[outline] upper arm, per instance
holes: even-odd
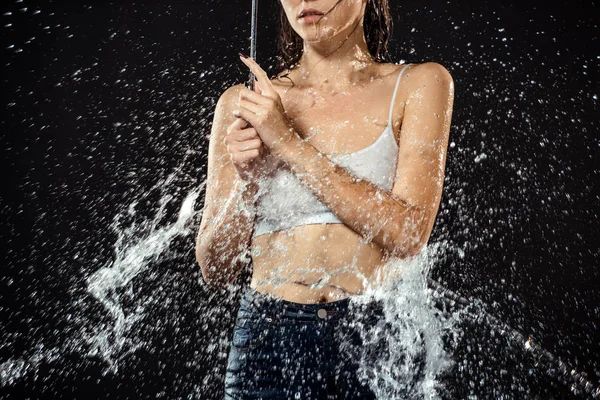
[[[409,93],[405,103],[404,114],[400,133],[398,163],[392,194],[416,207],[423,217],[418,236],[420,246],[426,245],[434,224],[442,194],[446,158],[454,96],[454,83],[450,74],[442,65],[432,62],[427,62],[411,68],[410,72],[412,76],[409,85]]]
[[[208,155],[207,176],[206,180],[204,205],[200,227],[199,236],[217,215],[219,209],[230,195],[234,187],[237,176],[234,166],[227,151],[227,147],[224,140],[227,135],[227,129],[234,121],[236,117],[231,112],[237,101],[239,90],[242,84],[239,84],[229,88],[222,93],[215,107],[209,142]]]

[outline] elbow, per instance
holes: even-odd
[[[207,285],[217,289],[229,289],[234,282],[244,266],[243,259],[235,249],[231,247],[229,242],[224,245],[219,245],[212,241],[206,236],[202,236],[198,235],[195,250],[195,256],[196,262],[200,268],[203,280]]]
[[[197,256],[197,262],[200,268],[203,281],[209,286],[218,289],[223,289],[227,287],[228,282],[226,282],[220,277],[218,273],[216,273],[216,269],[214,265],[211,265],[203,260],[201,258],[199,261]]]
[[[202,272],[203,277],[204,277],[206,281],[205,272],[207,270],[206,265],[207,265],[206,254],[207,254],[205,250],[201,245],[198,240],[195,249],[195,256],[196,262],[200,268]]]
[[[416,243],[415,243],[407,249],[406,254],[406,258],[412,258],[418,256],[424,250],[427,245],[427,241],[420,241]]]
[[[402,260],[407,260],[411,259],[420,254],[425,247],[427,243],[416,243],[412,244],[403,243],[399,244],[394,244],[387,252],[387,257]]]
[[[220,289],[224,288],[226,284],[219,276],[217,272],[217,268],[215,267],[215,263],[211,261],[210,253],[202,246],[198,244],[196,248],[195,256],[197,265],[201,268],[200,269],[203,281],[209,286]]]
[[[218,289],[223,289],[227,286],[225,282],[218,280],[214,274],[207,273],[205,269],[201,267],[201,271],[203,280],[205,284],[213,288]]]
[[[430,225],[425,219],[417,219],[411,226],[411,230],[405,230],[395,236],[396,240],[392,240],[388,251],[388,255],[401,260],[414,258],[420,254],[427,246],[431,230],[426,228]],[[423,214],[417,211],[416,215],[421,215]]]
[[[195,258],[197,263],[203,271],[205,267],[202,267],[206,264],[204,263],[205,259],[204,254],[205,256],[205,252],[199,244],[196,244],[195,253]]]
[[[229,262],[225,261],[222,256],[218,256],[213,252],[201,247],[196,252],[196,262],[200,268],[203,281],[209,286],[218,289],[228,289],[235,281],[241,269],[237,267],[242,264],[234,262]],[[234,263],[236,267],[232,268],[231,267]]]

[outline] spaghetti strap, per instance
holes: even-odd
[[[392,117],[393,109],[397,92],[402,75],[407,67],[413,64],[408,64],[403,67],[398,76],[393,94],[389,112],[388,124],[392,126]]]

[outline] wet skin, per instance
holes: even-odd
[[[369,285],[377,285],[381,276],[378,271],[386,261],[383,251],[375,244],[367,241],[345,224],[309,224],[269,233],[254,238],[251,243],[253,271],[251,286],[260,292],[271,294],[289,301],[304,303],[321,303],[339,300],[354,294],[360,293]],[[366,69],[358,84],[350,85],[338,92],[323,92],[313,88],[302,87],[301,80],[292,71],[289,76],[294,80],[295,86],[287,79],[272,79],[273,85],[281,97],[283,104],[299,135],[319,151],[327,155],[351,153],[369,146],[382,134],[388,122],[389,107],[398,74],[404,65],[382,64]],[[392,116],[393,130],[397,143],[404,111],[404,105],[412,83],[410,77],[403,76],[399,86]],[[281,168],[276,159],[268,155],[264,159],[274,167]],[[409,66],[405,73],[418,66]]]

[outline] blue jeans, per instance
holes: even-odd
[[[369,365],[368,359],[375,359],[384,352],[392,350],[386,348],[385,340],[378,341],[376,346],[365,349],[361,340],[361,330],[385,320],[383,312],[383,305],[378,301],[362,304],[351,302],[349,298],[333,302],[317,304],[305,304],[286,301],[247,287],[243,295],[233,332],[232,344],[229,354],[225,383],[225,400],[252,399],[360,399],[377,399],[369,386],[368,372],[359,373],[359,365]]]

